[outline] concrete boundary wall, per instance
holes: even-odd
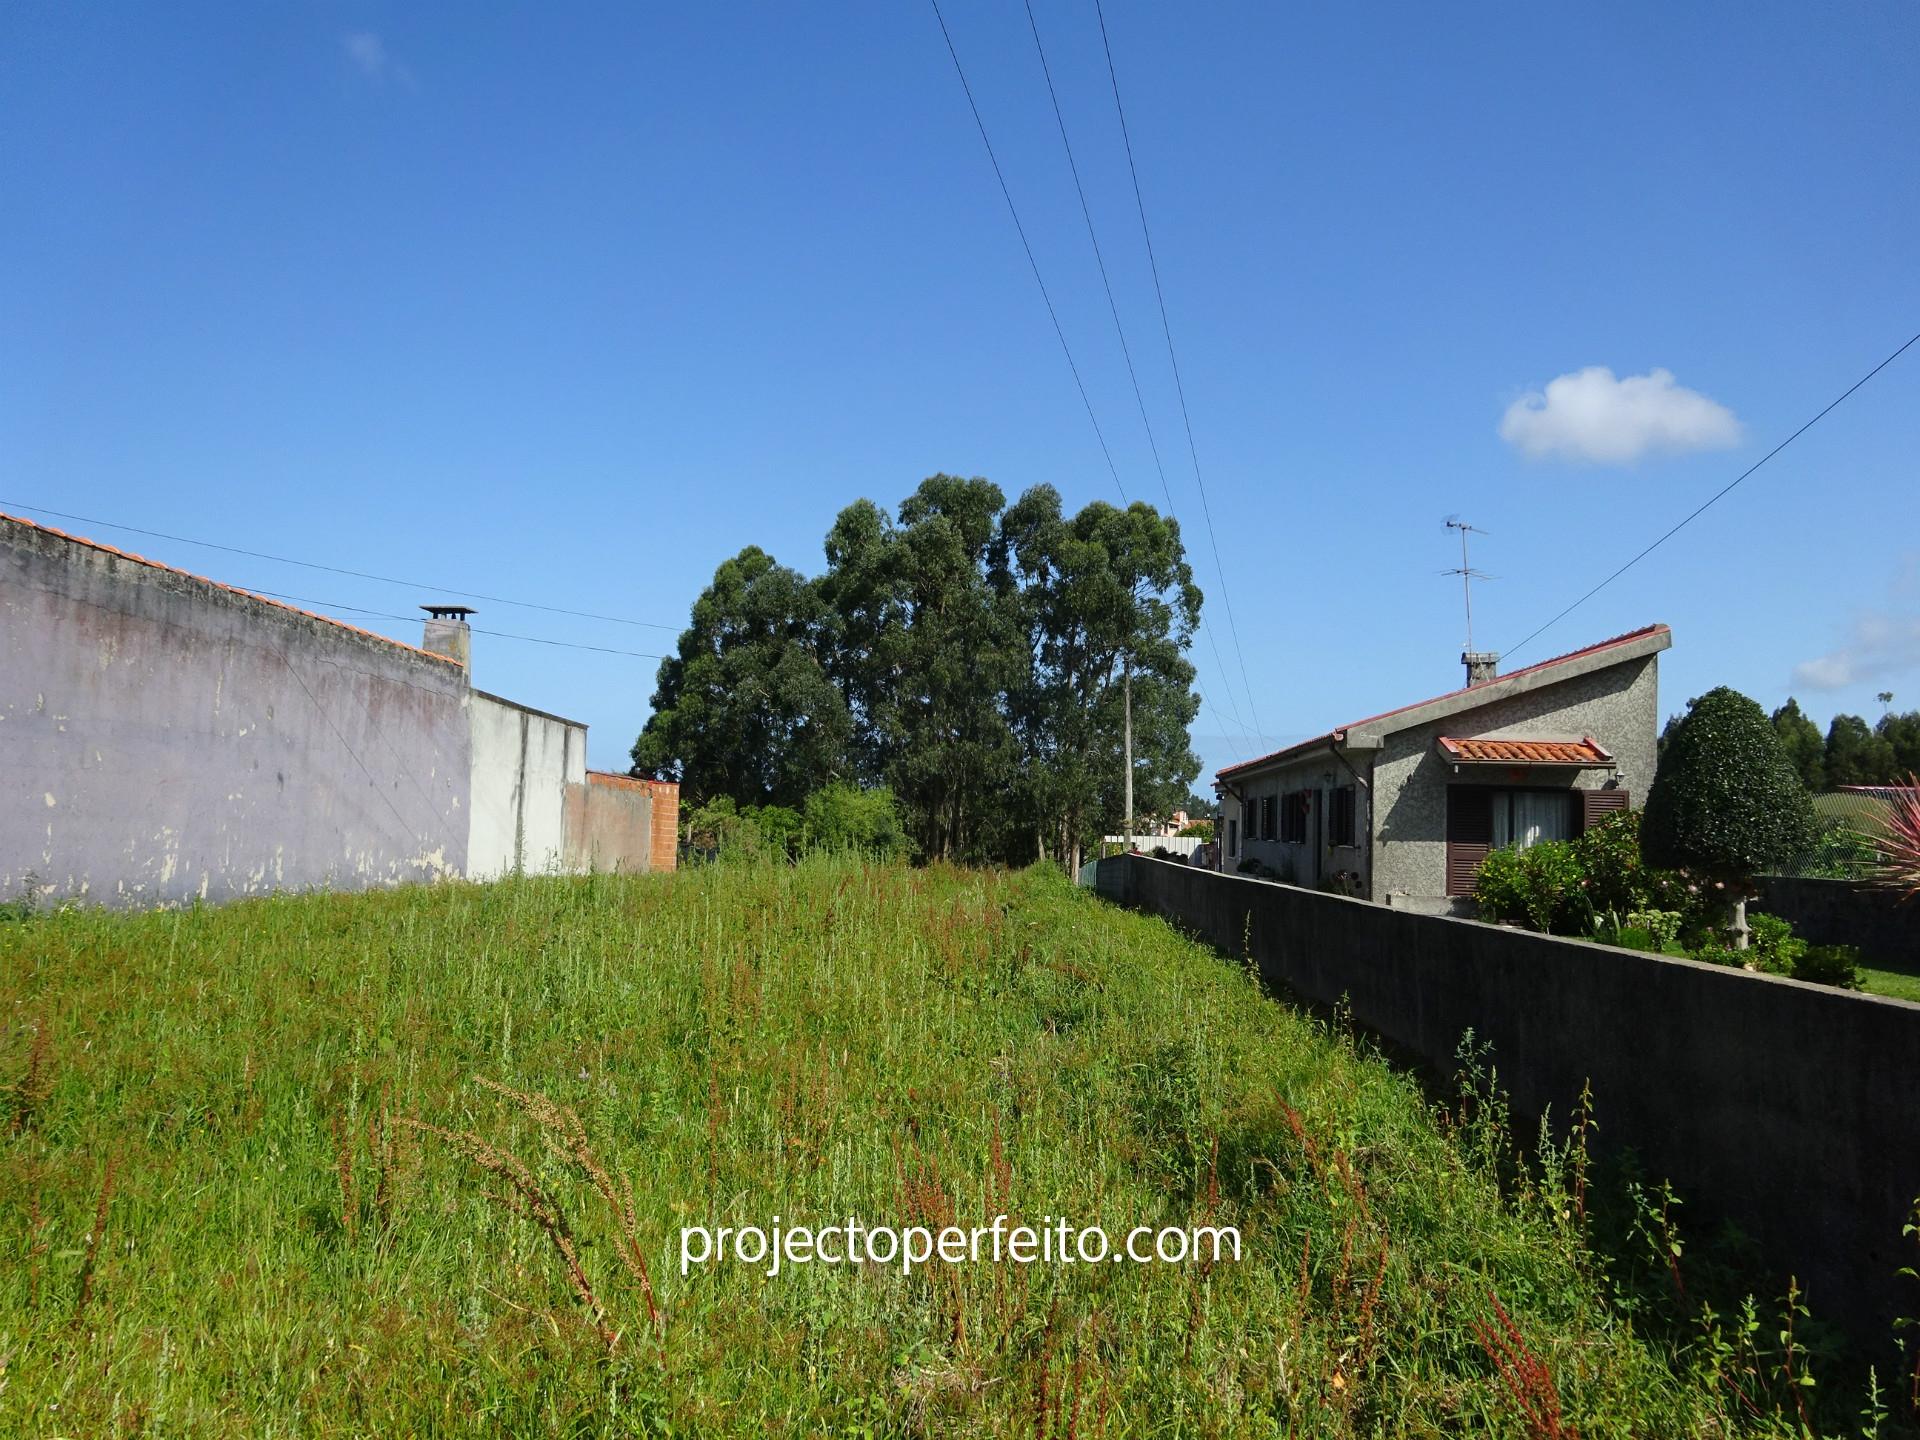
[[[1817,944],[1849,944],[1859,947],[1867,964],[1907,969],[1920,968],[1920,901],[1906,902],[1896,892],[1848,880],[1790,877],[1762,877],[1759,883],[1761,893],[1754,907],[1792,922],[1796,933]]]
[[[1900,1230],[1920,1192],[1920,1006],[1687,961],[1436,916],[1135,856],[1100,860],[1095,885],[1101,895],[1160,916],[1231,957],[1252,957],[1267,981],[1318,1003],[1346,999],[1358,1024],[1448,1073],[1466,1030],[1489,1043],[1501,1084],[1522,1114],[1567,1116],[1590,1080],[1601,1141],[1635,1148],[1652,1176],[1671,1179],[1698,1227],[1706,1213],[1730,1217],[1758,1240],[1779,1272],[1799,1275],[1814,1313],[1847,1326],[1878,1351],[1893,1315],[1920,1309],[1920,1288],[1895,1276],[1913,1249]]]

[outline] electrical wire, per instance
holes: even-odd
[[[668,658],[662,655],[499,631],[469,626],[472,633],[485,636],[634,658],[661,660]],[[246,592],[269,598],[314,607],[319,610],[340,612],[407,623],[417,623],[420,617],[402,615],[262,589],[256,589]]]
[[[1173,500],[1155,434],[1126,335],[1069,135],[1031,1],[1026,0],[1026,14],[1096,263],[1155,468],[1166,501],[1168,518],[1176,518]],[[1228,681],[1228,713],[1246,738],[1252,743],[1252,732],[1240,715]],[[1223,679],[1228,676],[1213,628],[1202,623]],[[1222,719],[1227,717],[1212,703],[1196,674],[1196,685],[1204,702]]]
[[[1753,464],[1588,591],[1530,633],[1517,645],[1503,653],[1509,658],[1582,605],[1658,548],[1747,479],[1871,380],[1920,340],[1920,333],[1916,333]]]
[[[1125,504],[1127,497],[1106,439],[1097,419],[1085,386],[1012,197],[952,38],[937,0],[929,0],[964,92],[991,165],[1057,336],[1116,488]]]
[[[1198,488],[1232,642],[1238,660],[1242,684],[1256,731],[1260,723],[1234,614],[1197,450],[1191,418],[1174,344],[1159,271],[1119,86],[1101,0],[1094,2],[1139,217],[1155,289],[1155,293],[1196,482]]]
[[[417,592],[432,592],[572,617],[676,632],[684,627],[503,597],[309,561],[65,512],[48,507],[0,498],[0,506],[144,536],[353,578],[406,587]]]

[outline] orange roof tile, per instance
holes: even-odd
[[[1442,736],[1437,742],[1442,754],[1456,763],[1492,763],[1554,765],[1588,767],[1612,765],[1612,756],[1591,737],[1573,742],[1518,739],[1464,739]]]

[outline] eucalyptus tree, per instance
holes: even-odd
[[[855,724],[857,749],[869,778],[891,786],[921,856],[931,859],[979,859],[997,851],[1017,755],[1004,701],[1025,657],[997,551],[1003,492],[985,479],[938,474],[927,479],[900,506],[897,521],[866,500],[843,510],[829,534],[821,594],[832,610],[835,641],[832,669]]]
[[[852,776],[854,727],[848,709],[823,660],[832,632],[818,586],[751,545],[718,566],[713,581],[694,603],[690,626],[680,635],[675,653],[660,664],[652,714],[631,752],[637,772],[678,780],[690,805],[724,795],[740,804],[800,806],[814,789]]]
[[[1026,682],[1011,696],[1013,722],[1022,744],[1023,786],[1036,847],[1075,868],[1086,841],[1122,819],[1126,781],[1123,752],[1129,690],[1135,731],[1133,766],[1136,804],[1169,811],[1185,795],[1200,767],[1188,744],[1188,728],[1199,706],[1192,692],[1194,670],[1184,655],[1199,617],[1202,598],[1187,564],[1176,520],[1139,501],[1123,509],[1095,501],[1068,518],[1054,489],[1040,485],[1025,493],[1002,520],[1005,560],[1028,639]]]

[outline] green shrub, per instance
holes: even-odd
[[[1564,934],[1586,934],[1592,929],[1592,906],[1588,899],[1584,874],[1572,843],[1545,840],[1521,852],[1508,848],[1491,852],[1477,872],[1474,896],[1484,917],[1511,924],[1521,924],[1537,931]]]
[[[1204,841],[1211,841],[1214,836],[1214,821],[1203,818],[1193,820],[1177,832],[1178,838],[1198,838]]]
[[[1526,880],[1521,862],[1521,852],[1511,848],[1492,850],[1480,864],[1475,877],[1474,896],[1481,919],[1510,924],[1525,924],[1527,892]]]
[[[756,807],[748,807],[742,812],[758,829],[768,851],[776,856],[795,857],[804,849],[805,821],[799,811],[787,806],[769,805]]]
[[[1751,955],[1751,951],[1742,951],[1723,944],[1708,944],[1688,951],[1690,958],[1707,963],[1735,968],[1746,968]]]
[[[754,821],[750,808],[744,814],[730,796],[719,796],[689,810],[683,819],[682,826],[687,845],[696,853],[716,858],[722,856],[739,859],[766,858],[767,848],[761,829]]]
[[[1742,951],[1712,939],[1703,941],[1687,950],[1691,957],[1709,963],[1734,966],[1842,989],[1860,989],[1860,951],[1848,945],[1815,945],[1793,935],[1790,922],[1774,915],[1755,913],[1749,916],[1750,947]]]
[[[1862,985],[1860,952],[1856,947],[1845,945],[1818,945],[1806,944],[1790,972],[1793,979],[1857,991]]]
[[[1632,926],[1616,927],[1603,925],[1595,937],[1601,942],[1621,948],[1658,954],[1663,947],[1655,935],[1644,927]]]
[[[1665,949],[1676,944],[1686,917],[1683,911],[1674,910],[1647,909],[1630,911],[1624,917],[1625,926],[1646,930],[1656,942],[1656,948]]]
[[[1749,916],[1750,936],[1748,958],[1753,968],[1765,973],[1785,975],[1792,973],[1807,949],[1806,941],[1793,937],[1791,923],[1771,914],[1754,913]]]
[[[806,800],[804,818],[806,847],[840,851],[851,851],[882,859],[900,858],[908,852],[909,843],[893,792],[885,787],[866,789],[837,782],[812,793]]]

